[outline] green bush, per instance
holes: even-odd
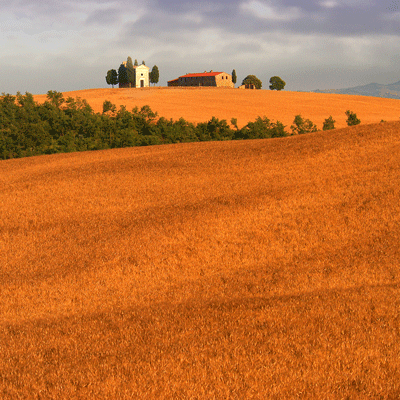
[[[291,125],[292,135],[309,133],[312,132],[316,132],[317,128],[315,124],[313,124],[313,122],[308,119],[303,119],[300,115],[296,115],[294,120],[293,123],[295,125]]]
[[[360,119],[358,119],[356,114],[349,110],[348,109],[345,113],[347,116],[348,117],[346,121],[348,126],[352,126],[357,125],[361,123]]]
[[[284,130],[284,126],[281,122],[277,121],[276,123],[271,122],[268,118],[264,116],[263,118],[259,117],[253,122],[250,122],[245,126],[241,129],[235,132],[235,139],[258,139],[279,137],[288,136]]]
[[[332,116],[328,117],[330,118],[325,119],[324,123],[323,124],[323,130],[330,130],[335,129],[335,127],[334,125],[336,121],[335,120],[334,121]]]

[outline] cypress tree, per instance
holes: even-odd
[[[159,70],[157,66],[155,65],[154,65],[151,72],[150,73],[150,82],[154,84],[158,83],[159,81]]]
[[[236,84],[237,80],[237,77],[235,69],[233,69],[232,74],[232,80],[233,84]]]
[[[126,63],[127,69],[128,83],[130,83],[134,88],[135,86],[135,77],[134,66],[131,57],[128,57],[127,60],[127,65]]]
[[[128,77],[127,68],[122,64],[121,64],[118,71],[118,78],[120,85],[125,86],[128,84]]]

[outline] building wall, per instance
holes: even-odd
[[[150,82],[149,81],[149,69],[148,67],[144,65],[140,65],[135,68],[135,83],[137,88],[144,87],[149,87]],[[142,86],[141,81],[143,81],[143,85]]]
[[[256,89],[255,85],[251,84],[245,84],[247,85],[243,85],[239,86],[239,89]]]
[[[178,80],[178,86],[216,86],[216,83],[215,76],[201,76],[199,77],[180,77]]]
[[[168,81],[168,86],[179,86],[179,79],[174,79],[176,80]]]
[[[184,76],[172,81],[167,84],[170,86],[181,86],[185,87],[186,86],[197,87],[201,86],[216,87],[229,87],[233,88],[234,86],[231,75],[226,73],[222,73],[214,76],[202,76],[186,77]]]
[[[221,73],[215,77],[216,81],[216,86],[221,87],[229,87],[233,88],[234,86],[234,85],[232,81],[232,76],[229,74],[225,73]]]

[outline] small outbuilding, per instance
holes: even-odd
[[[256,86],[253,84],[244,84],[246,85],[242,85],[237,88],[241,89],[256,89]]]

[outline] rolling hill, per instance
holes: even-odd
[[[382,120],[389,121],[400,119],[400,102],[392,99],[373,98],[362,96],[345,96],[336,94],[310,93],[262,90],[249,90],[214,88],[186,88],[154,87],[142,89],[94,89],[63,93],[65,97],[80,97],[87,100],[95,112],[102,112],[103,101],[107,99],[118,106],[123,105],[129,110],[136,106],[140,107],[148,105],[161,116],[177,120],[182,117],[191,122],[206,122],[214,116],[220,119],[226,119],[229,123],[232,118],[237,118],[239,126],[243,126],[259,116],[265,116],[274,121],[278,120],[286,125],[289,132],[295,116],[300,113],[303,117],[310,119],[321,129],[325,119],[331,115],[336,122],[336,128],[347,127],[345,111],[350,110],[356,113],[363,124],[376,123]],[[46,95],[36,95],[35,100],[42,102],[46,99]]]
[[[43,156],[0,161],[0,313],[0,397],[4,399],[26,398],[87,399],[284,399],[294,398],[337,399],[398,398],[400,394],[400,264],[400,122],[389,122],[277,139],[223,142],[194,143]]]

